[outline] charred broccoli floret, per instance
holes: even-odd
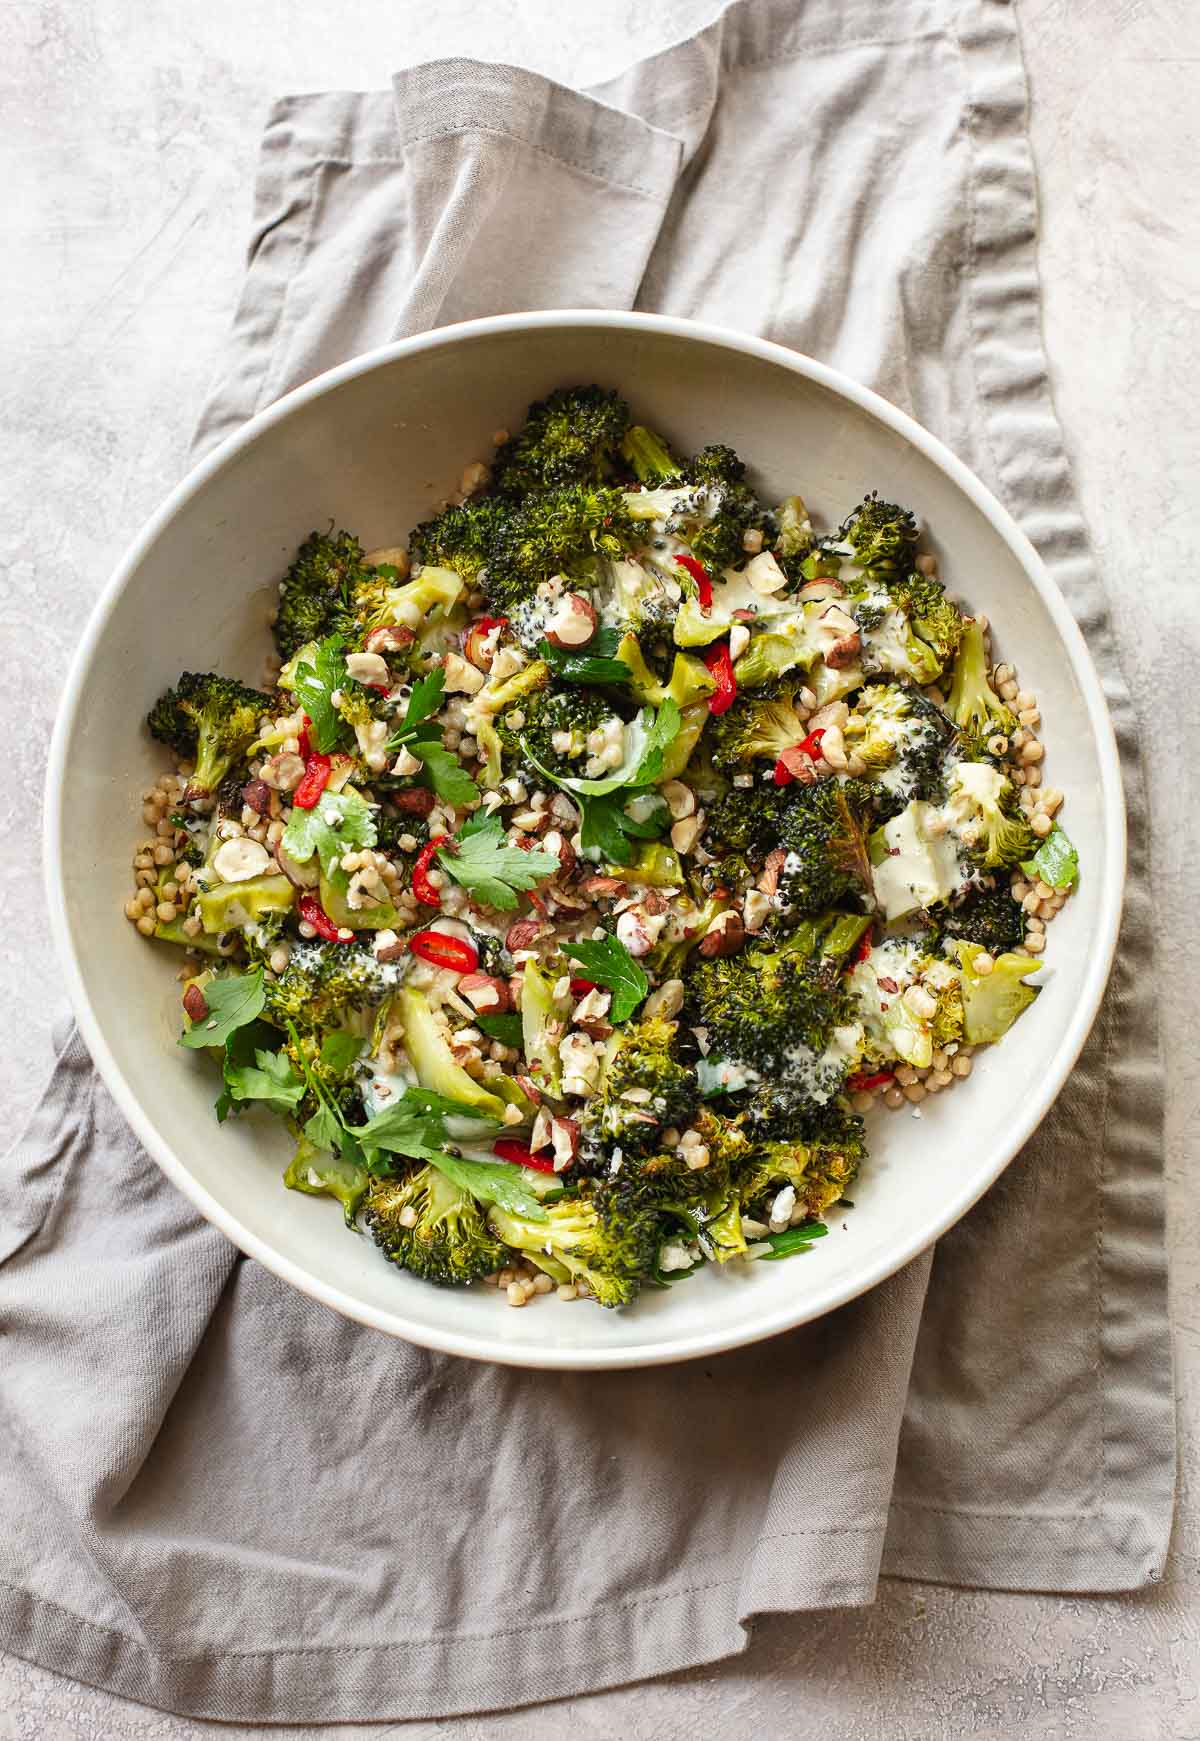
[[[473,497],[460,505],[452,505],[415,528],[410,537],[410,552],[420,563],[454,570],[469,584],[474,584],[487,561],[496,529],[511,513],[511,509],[496,497]]]
[[[697,1099],[696,1072],[679,1060],[676,1049],[677,1023],[653,1015],[619,1027],[609,1041],[598,1091],[588,1103],[582,1127],[580,1150],[586,1164],[605,1163],[615,1145],[625,1153],[646,1153],[656,1145],[662,1128],[685,1122]]]
[[[271,711],[271,698],[232,679],[216,675],[184,672],[174,688],[161,695],[146,719],[151,734],[181,756],[195,760],[189,787],[195,796],[217,789],[255,739],[261,719]]]
[[[752,1129],[763,1121],[759,1115],[764,1106],[772,1108],[771,1122],[784,1126],[777,1134],[787,1135],[797,1118],[829,1103],[838,1093],[857,1056],[862,1032],[853,1003],[841,983],[836,963],[809,954],[807,946],[753,947],[730,958],[701,962],[687,981],[689,1018],[706,1031],[710,1059],[734,1061],[751,1069],[758,1079],[748,1088],[746,1123]]]
[[[793,788],[795,795],[782,818],[779,842],[787,854],[779,878],[780,906],[795,920],[855,896],[870,895],[873,887],[866,833],[873,824],[873,787],[863,780],[835,778]]]
[[[493,610],[509,614],[534,596],[539,585],[560,574],[581,581],[595,578],[598,559],[617,559],[636,546],[643,534],[627,510],[621,490],[579,482],[526,497],[497,518],[490,537],[483,583]]]
[[[807,727],[796,709],[793,688],[778,683],[751,693],[739,693],[733,705],[709,724],[708,732],[713,766],[724,769],[745,770],[755,759],[765,759],[774,763],[784,752],[799,745],[807,734]]]
[[[278,612],[272,631],[281,659],[289,659],[301,646],[347,628],[353,615],[353,593],[370,575],[359,540],[345,531],[323,533],[313,532],[302,545],[280,585]]]
[[[791,1185],[797,1203],[809,1216],[818,1217],[843,1196],[855,1178],[865,1152],[862,1120],[833,1104],[801,1122],[796,1136],[789,1140],[764,1142],[752,1150],[752,1157],[739,1176],[738,1187],[743,1209],[750,1214],[769,1212],[780,1191]]]
[[[581,775],[588,759],[587,738],[616,716],[610,701],[600,693],[580,685],[567,685],[560,689],[535,691],[520,702],[520,706],[497,715],[494,724],[505,756],[520,761],[530,758],[554,777]],[[514,727],[508,720],[518,714],[524,722]]]
[[[747,482],[745,465],[730,447],[711,444],[700,451],[686,469],[687,481],[703,494],[705,511],[690,530],[689,538],[692,554],[714,573],[744,563],[747,554],[743,540],[746,532],[756,530],[768,534],[773,530],[770,517]]]
[[[950,768],[947,785],[949,808],[956,821],[958,832],[974,861],[985,871],[1014,865],[1036,850],[1036,838],[1020,807],[1015,787],[996,766],[989,762],[957,762]]]
[[[974,749],[981,751],[992,734],[1010,735],[1016,728],[1016,717],[993,691],[988,679],[987,653],[982,631],[976,618],[966,622],[955,661],[947,705],[948,712]]]
[[[545,1220],[529,1220],[493,1205],[487,1216],[493,1235],[509,1248],[524,1254],[531,1262],[560,1283],[584,1281],[592,1295],[605,1307],[629,1304],[655,1263],[658,1244],[657,1217],[647,1213],[634,1214],[617,1222],[603,1222],[585,1185],[579,1192],[545,1204]]]
[[[943,758],[954,732],[943,714],[919,690],[899,684],[876,682],[863,687],[843,728],[847,750],[857,753],[867,764],[867,777],[874,786],[876,812],[885,819],[899,812],[915,797],[933,802],[944,794]]]
[[[635,424],[627,430],[621,445],[621,455],[640,483],[647,488],[656,489],[684,481],[684,473],[664,440],[656,432]]]
[[[917,525],[911,512],[895,504],[881,500],[873,491],[843,522],[840,537],[852,547],[854,563],[881,578],[906,575],[912,570],[914,552],[918,537]]]
[[[977,886],[971,889],[959,904],[940,911],[942,936],[976,943],[993,954],[1015,949],[1024,941],[1024,916],[1020,903],[1014,899],[1006,882],[998,887]]]
[[[370,948],[358,942],[342,944],[300,940],[292,944],[287,965],[279,976],[265,978],[265,1019],[283,1028],[292,1022],[302,1033],[313,1034],[338,1026],[347,1015],[387,996],[402,981],[404,964],[380,963]]]
[[[478,1202],[435,1166],[428,1163],[400,1177],[372,1178],[364,1201],[363,1218],[373,1238],[389,1261],[439,1285],[465,1285],[497,1270],[504,1262],[504,1253]]]
[[[629,405],[616,393],[593,384],[560,389],[529,407],[524,426],[498,449],[492,464],[494,488],[510,497],[575,483],[599,483],[611,475],[629,425]]]

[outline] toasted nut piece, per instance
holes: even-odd
[[[416,787],[392,792],[389,800],[399,812],[426,818],[431,812],[435,803],[435,794],[429,788]]]
[[[397,570],[397,579],[402,580],[408,577],[411,565],[407,549],[402,546],[378,547],[365,556],[365,564],[370,567],[391,566]]]
[[[183,994],[182,1003],[185,1012],[194,1023],[203,1020],[209,1016],[209,1007],[200,986],[193,984],[187,987]]]
[[[566,650],[572,650],[586,645],[594,636],[597,626],[597,613],[588,599],[577,593],[569,593],[564,596],[546,629],[546,637],[552,646]]]
[[[509,1009],[510,1001],[507,983],[501,978],[486,974],[473,973],[463,976],[457,983],[456,991],[479,1013],[504,1013]]]
[[[381,962],[389,962],[397,960],[404,956],[408,951],[407,941],[399,937],[395,931],[386,929],[376,933],[373,945],[373,952],[376,959]]]
[[[520,1074],[515,1079],[525,1096],[535,1105],[540,1105],[541,1099],[541,1093],[540,1089],[532,1077],[528,1075]]]
[[[731,628],[728,642],[731,661],[735,663],[746,649],[750,640],[750,631],[742,622],[735,622]]]
[[[752,558],[743,571],[745,580],[754,591],[765,596],[773,594],[781,589],[786,583],[786,576],[771,551],[764,551]]]
[[[484,675],[477,667],[453,652],[448,652],[444,664],[445,676],[444,687],[447,694],[459,693],[476,694],[484,685]]]
[[[757,889],[767,896],[772,896],[777,892],[779,877],[787,858],[786,850],[782,848],[775,848],[767,855],[764,865],[764,870],[757,883]]]
[[[647,915],[634,906],[620,915],[616,927],[618,939],[635,959],[646,956],[653,947],[657,936],[647,924]]]
[[[849,717],[849,709],[845,701],[836,701],[826,704],[811,715],[808,724],[811,730],[821,729],[826,730],[834,726],[842,727]]]
[[[213,868],[221,882],[235,883],[263,875],[271,864],[271,856],[262,844],[246,836],[225,840],[212,857]]]
[[[842,669],[854,663],[861,650],[861,636],[856,628],[853,633],[846,635],[835,642],[824,652],[824,664],[831,669]]]
[[[304,776],[305,764],[303,760],[297,753],[283,752],[268,759],[262,767],[260,776],[267,786],[283,792],[292,791]]]
[[[531,918],[522,918],[510,925],[505,937],[505,946],[510,953],[530,948],[542,933],[543,929],[542,921]]]
[[[242,789],[243,803],[260,816],[267,816],[270,812],[271,789],[265,780],[260,778],[249,781]]]
[[[413,756],[406,746],[401,747],[391,770],[392,774],[398,777],[408,777],[418,772],[422,765],[421,761],[417,757]]]
[[[814,602],[842,596],[845,590],[837,579],[830,577],[823,577],[806,583],[800,590],[797,596],[802,603]]]
[[[667,979],[650,995],[644,1006],[644,1015],[649,1016],[658,1016],[669,1019],[678,1014],[684,1003],[684,984],[682,979]]]
[[[641,906],[645,913],[653,917],[664,915],[669,912],[669,903],[666,897],[659,891],[655,889],[648,889],[641,899]]]
[[[674,779],[664,782],[659,788],[659,792],[666,803],[673,819],[680,820],[693,814],[696,808],[694,791],[680,780]]]
[[[550,1146],[552,1139],[552,1115],[540,1106],[533,1124],[530,1140],[530,1150],[535,1153]]]
[[[390,652],[399,652],[412,644],[415,639],[415,634],[412,628],[405,626],[383,626],[370,631],[365,638],[364,646],[368,652],[381,655]]]
[[[587,1033],[593,1038],[603,1038],[612,1032],[612,1025],[607,1019],[611,1004],[611,993],[596,988],[588,992],[576,1005],[571,1018],[572,1024]]]
[[[919,572],[931,577],[936,577],[938,572],[938,562],[936,556],[930,553],[920,553],[915,560],[915,566]]]
[[[389,669],[381,654],[371,651],[369,652],[353,652],[346,655],[345,663],[348,675],[357,682],[370,686],[390,686],[391,679]]]
[[[489,671],[493,664],[503,631],[503,625],[498,622],[487,628],[477,620],[467,631],[463,640],[463,651],[466,658],[481,671]]]
[[[753,934],[761,930],[771,910],[769,897],[755,888],[746,893],[743,905],[743,919],[747,931]]]
[[[698,946],[698,953],[706,959],[730,957],[739,950],[745,942],[746,932],[742,917],[731,909],[719,915]]]
[[[579,892],[592,898],[620,898],[627,893],[627,884],[621,879],[606,875],[593,875],[585,878],[578,886]]]
[[[556,875],[558,879],[564,879],[569,876],[577,861],[577,856],[574,848],[565,833],[560,829],[551,829],[542,836],[539,844],[540,850],[557,857],[559,861],[559,869]]]
[[[565,1118],[554,1118],[551,1122],[551,1133],[555,1172],[562,1172],[574,1159],[577,1151],[579,1138],[579,1125],[576,1120]]]
[[[682,855],[690,853],[699,836],[702,825],[700,818],[692,814],[673,824],[670,833],[671,842],[674,849]]]

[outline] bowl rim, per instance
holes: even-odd
[[[676,317],[595,308],[497,315],[449,325],[364,352],[298,386],[226,438],[185,475],[132,540],[100,595],[72,658],[53,732],[46,775],[43,867],[52,934],[78,1027],[103,1080],[136,1135],[172,1183],[234,1244],[298,1290],[363,1325],[446,1354],[510,1366],[548,1370],[610,1370],[653,1366],[709,1356],[756,1343],[816,1319],[860,1296],[903,1268],[955,1224],[994,1183],[1039,1124],[1061,1090],[1093,1025],[1111,969],[1120,923],[1126,866],[1126,822],[1118,748],[1102,687],[1078,623],[1034,547],[993,493],[937,438],[889,401],[828,365],[781,345],[724,327]],[[137,566],[184,504],[267,430],[352,379],[402,359],[473,339],[558,328],[632,331],[696,341],[776,365],[842,397],[898,435],[942,471],[989,521],[1028,576],[1053,620],[1085,702],[1100,764],[1106,887],[1081,995],[1038,1088],[1024,1100],[994,1164],[925,1216],[908,1238],[852,1278],[819,1287],[802,1300],[765,1310],[754,1325],[650,1336],[644,1345],[608,1349],[515,1348],[500,1335],[445,1330],[408,1319],[404,1310],[378,1310],[320,1279],[247,1228],[200,1183],[153,1128],[103,1038],[73,946],[62,873],[62,814],[66,791],[66,761],[93,656],[115,606]]]

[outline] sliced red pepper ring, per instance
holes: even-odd
[[[704,651],[703,661],[716,687],[709,701],[710,712],[714,717],[723,714],[732,704],[737,694],[737,685],[728,643],[723,642]]]
[[[305,773],[292,796],[293,806],[303,809],[311,809],[315,807],[331,776],[332,762],[329,756],[311,753],[307,760]]]
[[[785,750],[774,766],[774,782],[781,786],[789,784],[802,773],[805,764],[803,758],[815,759],[820,754],[820,744],[824,734],[824,728],[818,728],[808,734],[796,745]]]
[[[442,834],[431,839],[421,850],[413,866],[411,885],[413,893],[421,903],[431,906],[441,906],[441,899],[439,891],[428,879],[429,870],[439,849],[448,842],[450,837]]]
[[[352,930],[337,926],[321,906],[314,896],[307,894],[301,896],[297,906],[300,920],[309,924],[326,941],[345,944],[353,941],[354,934]]]
[[[440,968],[450,969],[463,974],[473,972],[478,966],[478,953],[472,944],[463,939],[428,928],[411,936],[408,943],[409,950],[414,955]]]
[[[820,747],[826,728],[817,728],[808,733],[797,747],[802,752],[815,759],[820,752]]]
[[[569,984],[570,993],[574,997],[579,998],[596,989],[596,983],[581,977],[571,977]]]
[[[690,555],[678,554],[675,558],[676,562],[686,570],[696,583],[699,603],[703,612],[711,610],[713,602],[713,585],[711,577],[699,560]]]
[[[883,1071],[873,1074],[857,1073],[846,1077],[846,1087],[855,1092],[870,1091],[894,1080],[894,1073],[890,1071]]]
[[[493,1145],[493,1152],[499,1158],[507,1162],[549,1173],[553,1173],[555,1169],[552,1155],[536,1155],[524,1144],[514,1139],[499,1139]]]

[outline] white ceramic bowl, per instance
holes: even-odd
[[[749,1343],[817,1317],[883,1280],[949,1228],[995,1180],[1057,1096],[1097,1012],[1117,934],[1124,869],[1124,818],[1117,755],[1099,684],[1076,624],[1029,543],[996,500],[945,448],[895,408],[821,364],[771,344],[686,322],[616,312],[504,316],[440,330],[357,358],[295,391],[226,442],[183,481],[134,542],[89,622],[69,677],[54,735],[48,778],[47,875],[54,929],[82,1033],[113,1096],[166,1175],[232,1240],[296,1287],[363,1324],[454,1354],[529,1366],[595,1369],[669,1362]],[[357,532],[367,548],[401,542],[472,459],[489,456],[491,431],[517,425],[527,402],[559,384],[596,380],[616,387],[681,449],[728,441],[750,462],[768,501],[798,489],[821,522],[842,517],[871,487],[914,508],[941,559],[949,591],[992,616],[999,650],[1040,699],[1052,782],[1068,793],[1065,821],[1083,860],[1080,888],[1052,929],[1042,996],[1001,1045],[980,1059],[969,1083],[925,1106],[921,1119],[880,1113],[869,1132],[873,1156],[852,1191],[856,1205],[809,1254],[781,1263],[714,1270],[617,1313],[552,1301],[517,1312],[495,1290],[439,1291],[391,1268],[368,1241],[346,1232],[337,1205],[284,1190],[287,1133],[267,1116],[215,1125],[211,1066],[175,1046],[180,1019],[175,952],[146,946],[123,917],[143,790],[161,769],[161,754],[140,726],[148,706],[182,668],[217,668],[255,682],[267,644],[265,618],[274,585],[307,532],[332,520]]]

